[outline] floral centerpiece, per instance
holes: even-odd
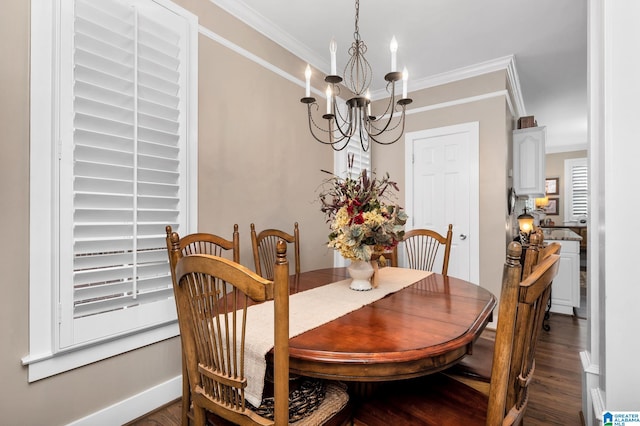
[[[391,181],[388,172],[380,179],[376,178],[375,173],[370,177],[365,169],[355,178],[350,177],[342,178],[334,175],[325,181],[320,197],[322,206],[321,210],[326,216],[331,228],[328,245],[338,251],[344,257],[353,261],[358,260],[369,261],[385,251],[393,249],[402,239],[407,216],[401,207],[396,204],[392,203],[392,198],[399,189],[396,182]]]

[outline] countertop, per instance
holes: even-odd
[[[565,222],[560,224],[552,225],[546,225],[540,226],[543,228],[583,228],[587,227],[587,224],[583,224],[575,222]]]
[[[559,240],[578,241],[582,241],[582,237],[568,228],[561,228],[555,227],[549,228],[541,227],[543,231],[545,241],[550,240]]]

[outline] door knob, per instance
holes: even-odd
[[[460,234],[459,238],[461,239],[459,240],[465,240],[467,237],[468,236],[464,234]]]

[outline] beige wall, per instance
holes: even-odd
[[[307,129],[305,108],[299,102],[303,89],[208,39],[199,35],[199,230],[230,235],[234,222],[240,225],[242,253],[241,262],[251,267],[249,224],[254,221],[259,229],[272,226],[291,230],[294,221],[299,221],[303,243],[301,267],[305,270],[331,265],[332,256],[325,246],[327,228],[316,201],[316,190],[323,177],[319,169],[332,169],[333,151],[312,141]],[[19,360],[28,353],[29,184],[29,2],[25,0],[5,0],[0,18],[0,35],[11,42],[1,44],[0,80],[3,93],[0,108],[2,166],[0,183],[5,241],[12,246],[1,258],[3,295],[0,299],[0,338],[3,342],[0,354],[0,409],[3,424],[67,424],[180,375],[179,339],[175,338],[29,384],[26,369]],[[480,121],[481,266],[481,285],[497,293],[504,253],[508,151],[508,138],[510,122],[504,99],[494,98],[483,101],[415,115],[408,118],[408,130],[412,131],[471,121]],[[295,76],[302,76],[306,64],[218,9],[206,0],[179,0],[179,4],[197,14],[201,24]],[[490,92],[505,87],[504,75],[494,73],[487,77],[417,93],[414,107],[458,97]],[[374,165],[379,170],[388,170],[404,185],[403,150],[401,143],[374,152]]]
[[[412,132],[470,122],[479,122],[480,143],[479,154],[480,165],[479,169],[480,177],[479,187],[480,207],[479,223],[480,259],[479,284],[499,296],[502,277],[502,268],[506,253],[506,240],[510,239],[509,225],[511,221],[507,213],[507,201],[506,195],[511,182],[507,172],[511,165],[511,133],[513,121],[504,96],[497,96],[486,99],[443,108],[439,108],[407,116],[406,132]],[[495,72],[489,74],[411,93],[414,102],[409,107],[416,108],[447,102],[461,101],[469,97],[506,90],[506,77],[504,72]],[[372,156],[374,169],[380,173],[388,171],[398,183],[401,189],[405,187],[404,161],[405,147],[403,141],[389,146],[375,146]],[[404,205],[404,193],[402,193],[400,203]]]
[[[331,258],[329,251],[321,245],[328,233],[315,194],[319,182],[323,179],[322,168],[331,170],[333,158],[331,150],[310,140],[306,122],[306,108],[299,101],[304,90],[208,39],[200,36],[200,93],[199,199],[200,203],[199,230],[230,235],[234,223],[239,223],[241,239],[241,261],[246,265],[253,265],[249,235],[250,223],[255,223],[257,230],[276,227],[293,234],[293,223],[298,220],[302,242],[301,253],[302,269],[306,270],[329,265]],[[234,84],[230,84],[225,76],[231,70],[235,70]]]
[[[3,418],[8,416],[8,423],[18,423],[19,412],[29,410],[36,411],[29,402],[29,398],[46,399],[39,390],[29,393],[26,382],[26,373],[20,365],[20,360],[28,351],[28,247],[27,242],[29,234],[28,221],[29,189],[28,185],[29,137],[28,117],[29,109],[28,99],[29,87],[28,38],[29,30],[29,1],[14,0],[3,3],[3,11],[0,15],[0,35],[3,41],[0,45],[0,53],[3,58],[0,65],[0,86],[2,93],[0,100],[0,151],[2,155],[2,166],[0,170],[0,196],[3,204],[0,210],[3,240],[12,246],[0,259],[2,296],[0,300],[0,336],[2,343],[0,354],[0,374],[3,384],[0,388],[0,412]]]
[[[559,178],[559,194],[550,196],[549,197],[554,197],[559,199],[558,208],[558,215],[548,215],[545,217],[549,218],[555,222],[556,226],[561,225],[564,221],[564,203],[566,200],[564,187],[565,183],[565,178],[564,163],[566,159],[585,158],[588,156],[587,150],[579,150],[581,151],[576,151],[548,154],[546,156],[546,178]]]

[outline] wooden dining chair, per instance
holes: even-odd
[[[379,259],[372,259],[372,260],[377,260],[380,267],[390,266],[393,267],[398,267],[398,261],[397,248],[395,247],[391,250],[382,252],[378,258]]]
[[[174,249],[171,255],[178,258],[175,274],[177,283],[174,289],[178,308],[180,330],[184,341],[183,348],[188,372],[195,425],[202,426],[208,418],[214,418],[214,424],[263,425],[288,425],[290,419],[289,366],[289,275],[285,241],[279,241],[276,247],[276,260],[273,281],[265,279],[238,263],[215,256],[197,254],[181,257],[179,250]],[[268,300],[274,300],[273,397],[270,404],[252,407],[244,397],[248,379],[245,375],[245,330],[247,326],[247,306]],[[324,399],[314,411],[296,423],[302,425],[323,425],[340,415],[348,416],[346,390],[334,385],[327,385]]]
[[[458,364],[445,371],[448,375],[488,394],[492,368],[495,340],[489,337],[482,336],[475,341],[472,348],[472,353],[464,358]],[[555,242],[542,247],[543,239],[538,235],[532,235],[528,246],[523,250],[524,256],[521,257],[522,270],[521,275],[522,279],[526,278],[537,268],[540,263],[552,254],[560,255],[561,244]]]
[[[238,224],[234,224],[234,229],[231,240],[229,240],[217,235],[208,233],[193,233],[180,238],[178,234],[172,230],[171,226],[166,226],[166,241],[170,267],[173,282],[175,288],[175,267],[178,260],[178,256],[171,256],[172,250],[176,250],[180,257],[196,254],[209,254],[221,257],[230,251],[233,261],[239,263],[240,256]],[[188,425],[188,418],[191,405],[189,384],[185,361],[183,358],[182,373],[182,401],[181,410],[182,424]]]
[[[446,236],[444,236],[435,231],[427,229],[416,229],[405,232],[403,241],[407,262],[407,267],[413,269],[418,269],[428,271],[434,271],[434,264],[438,254],[439,249],[443,246],[443,261],[441,274],[447,277],[452,238],[452,224],[449,224]]]
[[[527,278],[521,280],[522,266],[520,260],[522,249],[519,243],[511,242],[507,250],[507,256],[503,271],[502,287],[489,394],[481,392],[442,373],[410,380],[393,382],[387,387],[382,387],[376,396],[362,403],[354,413],[354,425],[366,426],[405,424],[440,425],[484,425],[491,426],[520,424],[528,404],[528,388],[535,370],[535,351],[547,301],[550,295],[551,284],[558,271],[560,256],[552,253],[538,265]]]
[[[251,238],[253,255],[256,273],[261,276],[268,279],[273,279],[276,254],[276,245],[279,240],[282,240],[289,244],[293,244],[294,248],[294,257],[295,273],[298,277],[300,273],[300,240],[298,223],[295,222],[293,235],[284,231],[276,229],[265,229],[258,233],[256,232],[255,225],[251,222]]]

